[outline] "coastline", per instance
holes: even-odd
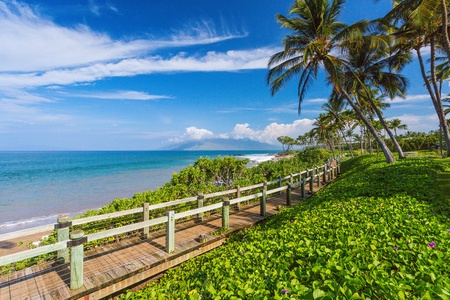
[[[40,240],[52,233],[50,230],[49,232],[34,234],[27,236],[19,238],[12,239],[7,241],[0,241],[0,256],[11,254],[29,249],[29,245],[33,243],[36,245],[38,244]],[[257,165],[263,162],[270,161],[276,162],[281,160],[291,158],[295,156],[290,154],[285,155],[278,153],[275,154],[259,154],[239,155],[240,157],[249,159],[252,166]],[[85,211],[81,211],[79,214],[83,213]],[[72,213],[71,217],[75,215]]]
[[[258,156],[274,156],[276,151],[252,151],[128,151],[48,152],[0,153],[0,179],[3,191],[0,197],[0,234],[55,223],[58,215],[67,215],[74,217],[82,214],[89,210],[95,210],[109,204],[116,199],[131,198],[136,194],[157,189],[171,180],[173,174],[194,163],[201,157],[210,158],[239,155],[245,156],[253,155],[259,164]]]

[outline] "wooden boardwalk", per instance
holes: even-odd
[[[176,225],[175,242],[175,251],[169,254],[165,250],[166,240],[164,231],[154,232],[148,240],[136,237],[124,240],[85,252],[84,265],[84,285],[78,290],[70,290],[70,264],[45,263],[35,266],[0,277],[0,300],[35,299],[102,299],[138,283],[149,279],[172,267],[221,245],[225,240],[227,236],[216,233],[222,228],[222,220],[220,216],[212,216],[200,224],[193,221]],[[286,205],[286,193],[267,198],[267,208],[266,217],[261,217],[259,203],[242,206],[240,210],[230,210],[230,229],[227,233],[243,229],[277,213],[280,207]],[[292,204],[294,205],[301,201],[300,191],[298,187],[292,191]],[[202,242],[198,239],[201,234],[206,235],[206,242]],[[316,183],[313,190],[317,190]]]

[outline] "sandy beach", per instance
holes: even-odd
[[[30,249],[29,244],[35,242],[39,242],[43,237],[47,236],[53,232],[50,231],[48,232],[44,232],[30,235],[18,238],[16,238],[4,241],[0,241],[0,256],[3,256],[23,251],[28,250]]]

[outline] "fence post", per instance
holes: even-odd
[[[166,251],[171,254],[174,250],[175,240],[175,220],[174,216],[175,212],[173,211],[167,211],[165,215],[169,218],[168,219],[166,226]]]
[[[70,289],[75,290],[83,286],[83,273],[84,265],[83,267],[84,254],[84,250],[83,243],[87,239],[83,238],[84,236],[84,231],[80,230],[74,230],[70,235],[71,241],[68,242],[68,246],[70,246]]]
[[[327,165],[324,165],[323,169],[323,173],[322,178],[324,185],[326,182],[327,169]]]
[[[290,178],[289,181],[290,179],[290,184],[293,184],[293,174],[290,174]]]
[[[260,202],[260,215],[262,216],[266,216],[266,210],[267,192],[267,183],[265,180],[263,183],[262,196]]]
[[[279,180],[279,186],[281,189],[282,185],[282,178],[280,175]],[[283,193],[280,191],[279,194],[280,195]]]
[[[225,197],[224,199],[223,197],[222,215],[222,229],[228,231],[229,229],[229,213],[230,203],[229,199]]]
[[[327,168],[328,181],[331,182],[332,178],[332,168],[333,167],[329,166]]]
[[[310,194],[314,193],[313,192],[313,188],[314,176],[314,168],[312,168],[309,173],[310,179],[309,184]]]
[[[143,204],[143,220],[144,222],[149,220],[149,203],[145,202]],[[144,226],[143,231],[144,238],[147,238],[147,240],[150,236],[149,232],[149,227],[145,227]]]
[[[316,170],[317,182],[317,186],[320,190],[321,185],[320,176],[320,171],[319,167],[316,166]]]
[[[197,207],[199,208],[203,207],[204,197],[203,193],[199,193],[197,199],[197,205],[198,203]],[[198,213],[197,217],[200,222],[203,222],[203,218],[204,214],[202,213]]]
[[[291,202],[291,197],[292,185],[290,184],[289,183],[287,187],[286,200],[286,204],[287,206],[291,206],[292,200]]]
[[[338,175],[339,175],[341,171],[340,169],[340,165],[338,162],[337,167],[337,171]]]
[[[236,186],[237,191],[236,193],[236,197],[238,200],[241,196],[240,186],[238,186],[240,185]],[[240,202],[236,203],[236,209],[239,210],[240,210],[241,206],[240,208]]]
[[[69,222],[69,217],[66,215],[59,215],[57,219],[58,226],[57,235],[57,241],[59,242],[69,240],[69,228],[71,224],[71,222]],[[58,250],[57,255],[57,260],[61,263],[67,263],[69,260],[69,250],[70,249],[66,248],[64,249]]]
[[[302,179],[301,188],[301,195],[302,199],[305,199],[306,198],[305,187],[306,180],[304,179]]]

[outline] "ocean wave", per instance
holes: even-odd
[[[239,156],[240,158],[249,159],[250,166],[251,165],[253,165],[268,161],[271,161],[275,156],[276,155],[265,153],[267,154],[255,154],[241,155]]]
[[[28,219],[23,219],[5,222],[0,224],[0,234],[8,233],[10,232],[27,229],[40,226],[52,224],[56,223],[58,216],[66,215],[72,218],[76,216],[80,215],[86,211],[79,211],[77,212],[67,213],[53,214],[45,216],[38,216]]]

